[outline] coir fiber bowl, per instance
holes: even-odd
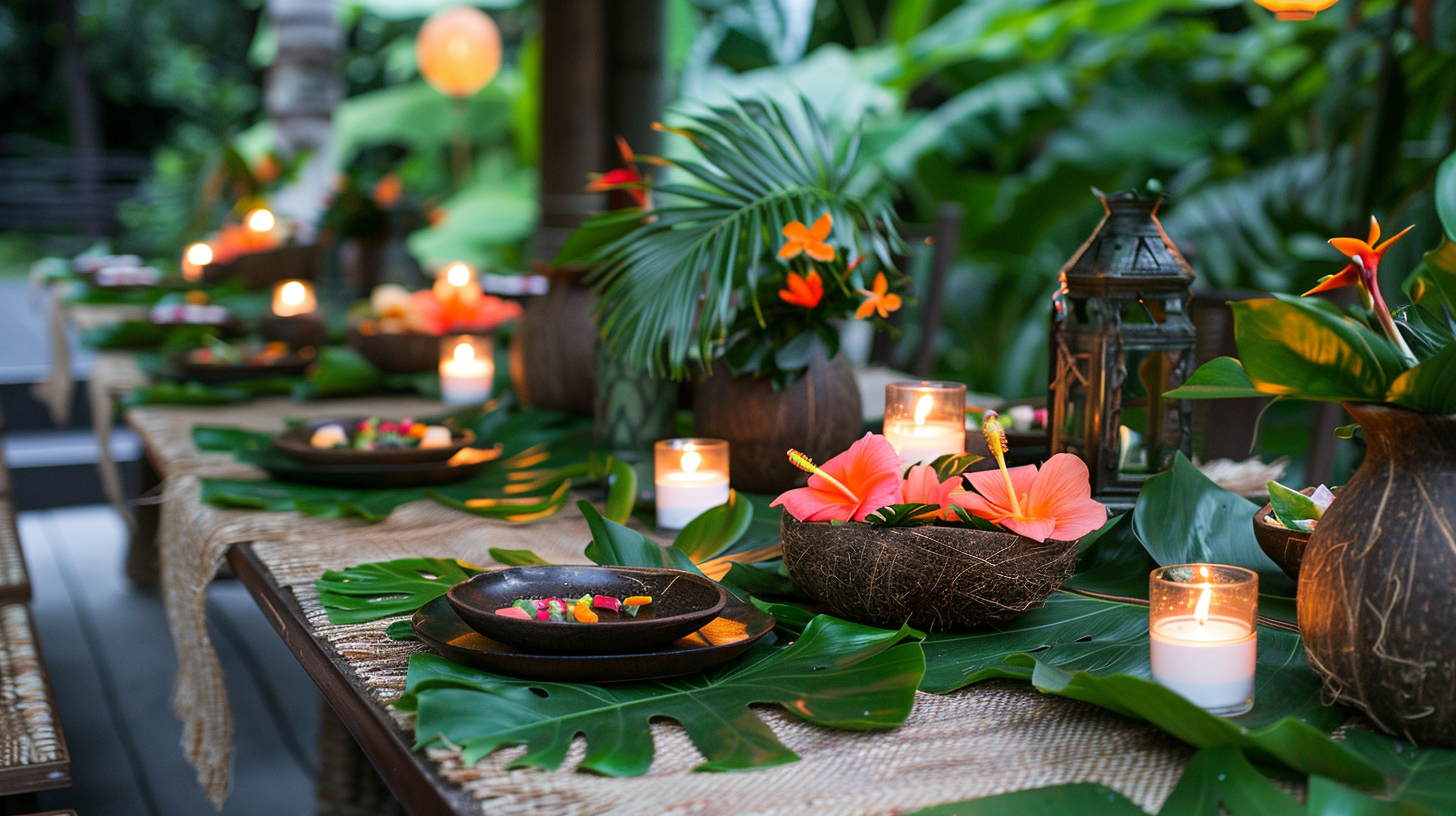
[[[394,374],[409,374],[429,372],[437,369],[440,357],[440,337],[428,334],[408,333],[382,333],[366,334],[352,329],[349,336],[349,345],[382,371]]]
[[[1263,552],[1281,568],[1289,577],[1298,580],[1301,563],[1305,549],[1309,542],[1312,531],[1291,530],[1281,525],[1274,516],[1272,504],[1267,504],[1254,515],[1253,526],[1256,539]],[[1310,487],[1300,491],[1306,495],[1311,495],[1316,488]]]
[[[337,423],[352,435],[360,422],[368,417],[355,417],[321,419],[295,425],[274,438],[274,446],[299,462],[312,465],[400,465],[445,462],[476,440],[473,431],[452,429],[452,440],[449,446],[433,448],[387,448],[370,451],[347,448],[315,448],[309,443],[313,433],[321,426]]]
[[[826,522],[800,522],[785,512],[780,525],[784,564],[795,583],[839,617],[878,626],[897,627],[904,623],[928,631],[969,628],[1014,618],[1039,605],[1071,576],[1076,558],[1076,542],[1048,541],[1041,543],[1011,533],[965,528],[926,526],[890,528],[856,524],[834,526]]]
[[[489,638],[535,654],[618,654],[649,651],[694,632],[719,615],[727,603],[727,593],[719,584],[699,575],[679,570],[607,566],[529,566],[482,573],[452,587],[446,595],[451,607],[472,629]],[[601,620],[596,623],[541,621],[497,615],[495,610],[511,606],[516,599],[577,598],[586,594],[623,598],[638,595],[652,595],[653,603],[643,607],[635,618],[593,608]]]

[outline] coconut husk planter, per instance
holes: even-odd
[[[904,623],[928,631],[969,628],[1012,619],[1041,604],[1071,576],[1076,558],[1076,542],[1039,542],[1007,532],[928,525],[908,527],[875,527],[865,524],[834,525],[827,522],[802,522],[785,513],[780,526],[784,563],[793,582],[839,617],[876,626],[895,627]]]
[[[1345,407],[1362,428],[1369,445],[1368,456],[1319,521],[1304,552],[1298,587],[1298,619],[1310,664],[1324,679],[1327,698],[1359,708],[1382,730],[1419,745],[1456,747],[1456,566],[1456,419],[1381,405],[1349,404]]]

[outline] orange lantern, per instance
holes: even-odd
[[[1338,0],[1255,0],[1256,3],[1274,13],[1276,18],[1280,20],[1305,20],[1312,19],[1316,13],[1332,6]]]
[[[499,30],[490,17],[476,8],[465,6],[443,8],[431,15],[421,27],[415,43],[417,63],[421,73],[432,86],[444,94],[459,98],[468,97],[486,86],[499,70],[501,59],[501,40]]]

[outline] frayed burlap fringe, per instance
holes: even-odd
[[[1164,733],[1083,703],[1044,695],[1020,684],[989,682],[949,695],[918,694],[915,708],[905,725],[891,732],[847,732],[810,725],[774,707],[758,707],[757,713],[802,760],[782,767],[739,774],[698,774],[691,770],[704,761],[682,729],[668,722],[651,725],[657,755],[647,776],[614,780],[572,770],[585,754],[585,741],[577,739],[560,771],[509,768],[525,749],[502,750],[471,767],[463,765],[458,748],[433,748],[427,752],[444,776],[479,800],[482,814],[689,814],[712,813],[793,814],[804,813],[887,814],[1008,791],[1078,781],[1098,782],[1123,793],[1145,808],[1155,809],[1170,793],[1193,751]],[[330,626],[312,583],[321,573],[363,561],[346,548],[316,545],[296,547],[269,542],[254,545],[254,551],[280,585],[292,588],[314,631],[345,660],[406,735],[412,734],[413,718],[390,705],[403,691],[409,655],[424,648],[419,643],[391,641],[383,632],[396,618],[354,625]],[[372,553],[379,558],[433,555],[484,563],[480,545],[465,541],[407,544],[395,541]],[[543,540],[535,548],[544,555],[553,549]]]
[[[59,761],[64,758],[64,749],[56,727],[55,713],[36,648],[28,606],[17,603],[0,606],[0,768]]]

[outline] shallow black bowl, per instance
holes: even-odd
[[[461,453],[470,457],[449,462],[384,464],[310,465],[279,456],[261,464],[275,480],[331,487],[377,489],[397,489],[444,485],[464,480],[475,476],[500,454],[500,447],[488,450],[470,449]]]
[[[625,567],[585,566],[535,566],[510,568],[480,574],[451,588],[446,596],[451,606],[469,626],[487,637],[529,652],[540,654],[622,654],[649,650],[689,635],[717,616],[727,603],[728,593],[717,583],[699,575],[679,570]],[[642,608],[635,618],[595,609],[601,620],[593,624],[529,620],[495,614],[497,609],[511,606],[516,599],[575,598],[587,594],[621,598],[637,595],[651,595],[654,603]]]
[[[302,377],[312,361],[296,355],[289,355],[267,364],[229,363],[199,363],[190,360],[184,352],[172,356],[172,362],[181,379],[206,384],[222,384],[250,380],[280,377]]]
[[[465,624],[443,596],[427,604],[415,613],[410,623],[414,632],[432,651],[463,665],[530,680],[599,683],[652,679],[700,672],[734,658],[775,628],[775,617],[731,596],[721,615],[687,636],[648,652],[629,654],[595,655],[545,655],[528,653],[487,638]]]
[[[341,418],[321,419],[295,425],[273,439],[277,448],[300,462],[313,465],[393,465],[441,463],[449,460],[462,449],[475,441],[473,431],[452,429],[452,444],[446,447],[432,448],[388,448],[370,451],[341,448],[325,449],[315,448],[309,443],[313,433],[320,427],[331,424],[340,425],[352,436],[359,423],[369,417],[347,417]]]

